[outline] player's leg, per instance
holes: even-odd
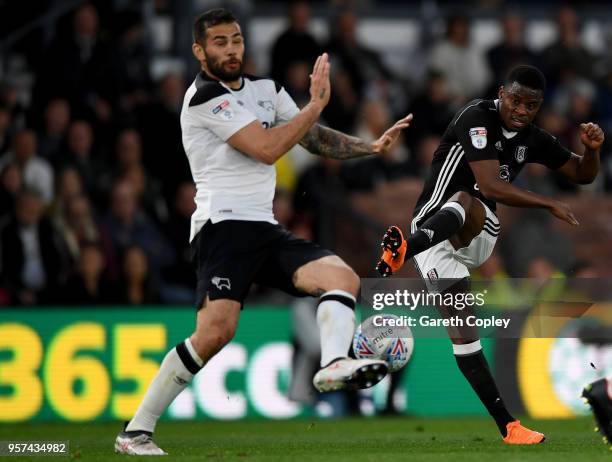
[[[449,198],[447,202],[433,215],[424,222],[418,229],[413,225],[412,232],[404,238],[400,229],[395,226],[390,227],[385,234],[382,244],[383,254],[376,268],[384,277],[389,276],[401,267],[406,260],[448,239],[453,245],[455,249],[468,246],[473,238],[479,234],[483,228],[486,214],[484,206],[481,202],[465,192],[459,191]]]
[[[165,454],[151,439],[158,419],[179,394],[190,384],[194,377],[211,358],[230,342],[234,335],[237,327],[241,304],[235,300],[221,299],[212,301],[206,300],[205,308],[198,310],[196,328],[193,334],[168,352],[161,363],[160,368],[150,385],[134,416],[127,424],[123,432],[118,436],[115,444],[117,452],[141,455]]]
[[[612,382],[610,377],[600,379],[591,383],[584,388],[582,395],[591,408],[593,414],[598,426],[594,429],[600,431],[606,444],[610,444],[612,440]]]
[[[379,382],[386,375],[387,366],[383,361],[371,360],[349,360],[348,355],[355,329],[355,318],[354,309],[360,286],[359,276],[341,259],[333,254],[309,262],[299,267],[294,273],[292,278],[294,287],[300,292],[319,297],[319,303],[317,309],[317,322],[320,330],[321,348],[321,369],[315,376],[313,382],[318,391],[331,391],[343,388],[367,388]]]
[[[475,316],[474,311],[472,307],[467,306],[460,311],[452,307],[437,307],[443,318],[460,318],[463,322],[454,326],[446,327],[452,343],[454,356],[458,367],[496,423],[502,436],[507,437],[507,425],[516,420],[508,411],[501,397],[483,352],[478,333],[477,328],[473,326],[468,326],[465,322],[468,316]],[[462,278],[442,293],[450,293],[454,295],[469,292],[470,288],[470,282],[468,278]]]
[[[453,345],[453,351],[457,365],[468,382],[496,423],[503,439],[508,444],[535,444],[543,442],[545,438],[543,434],[524,427],[508,411],[502,399],[484,354],[476,328],[464,325],[467,317],[476,315],[472,307],[466,307],[461,310],[443,308],[439,310],[444,317],[460,317],[464,322],[462,327],[449,327],[448,332]],[[444,292],[463,293],[469,291],[469,279],[463,278]]]
[[[265,248],[270,237],[265,232],[271,225],[254,222],[223,221],[216,224],[209,222],[202,228],[191,244],[197,273],[197,311],[196,327],[193,334],[168,352],[134,416],[116,439],[115,448],[117,452],[131,454],[164,454],[151,439],[158,419],[180,392],[184,390],[201,368],[222,348],[233,338],[238,322],[242,302],[250,286],[255,273],[263,263],[266,255]]]
[[[511,444],[531,444],[543,441],[544,435],[521,426],[519,421],[515,420],[506,409],[481,347],[478,331],[475,327],[466,325],[466,317],[475,315],[473,307],[466,306],[461,310],[450,307],[438,307],[443,318],[460,318],[463,322],[447,328],[448,334],[452,342],[454,355],[459,368],[487,410],[494,419],[505,442]],[[476,238],[472,238],[467,248],[456,249],[448,240],[440,243],[414,257],[415,265],[431,291],[455,294],[462,294],[470,291],[469,272],[468,267],[480,266],[490,255],[495,245],[496,237],[484,228]],[[492,221],[494,216],[492,212],[486,210],[487,217]]]

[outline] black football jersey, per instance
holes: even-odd
[[[570,158],[571,152],[559,143],[556,138],[544,130],[532,124],[519,131],[507,131],[503,125],[497,106],[497,100],[474,100],[459,110],[447,128],[435,153],[429,174],[414,211],[412,226],[412,232],[416,231],[420,224],[439,209],[449,197],[459,191],[464,191],[479,199],[495,212],[496,202],[484,197],[480,192],[469,163],[477,160],[498,159],[500,164],[499,175],[502,180],[511,182],[515,179],[526,163],[540,163],[554,170],[563,166]]]

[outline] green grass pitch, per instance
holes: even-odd
[[[546,434],[547,440],[544,444],[528,447],[510,447],[503,444],[491,419],[420,419],[402,417],[329,420],[259,421],[227,422],[162,422],[157,426],[156,442],[171,455],[163,461],[300,461],[327,462],[346,461],[350,462],[433,461],[471,462],[484,461],[571,461],[575,460],[612,461],[612,452],[602,443],[600,435],[593,432],[594,424],[591,418],[556,421],[536,421],[524,420],[523,423]],[[4,460],[68,460],[99,461],[133,459],[127,456],[115,455],[113,451],[114,438],[120,427],[119,423],[98,424],[40,424],[0,425],[0,441],[15,440],[69,440],[71,457],[22,457],[0,458]]]

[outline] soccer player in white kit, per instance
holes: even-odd
[[[195,332],[167,354],[134,416],[116,438],[115,452],[136,455],[162,455],[166,453],[151,440],[158,418],[203,366],[234,337],[244,299],[252,282],[278,288],[295,296],[318,296],[317,320],[321,335],[321,369],[314,377],[313,384],[321,392],[350,388],[371,387],[385,376],[388,367],[384,361],[347,358],[355,327],[354,309],[360,282],[354,271],[337,256],[313,243],[295,237],[276,222],[271,210],[275,187],[275,162],[298,142],[313,154],[332,158],[345,159],[386,152],[409,124],[412,115],[400,120],[375,141],[368,143],[316,123],[330,96],[329,63],[326,53],[317,58],[311,76],[310,101],[301,111],[286,91],[270,79],[243,74],[244,39],[236,18],[226,9],[214,9],[199,16],[194,25],[193,53],[201,64],[201,71],[186,93],[181,114],[183,143],[197,188],[195,212],[192,217],[190,238],[197,274],[197,318]]]

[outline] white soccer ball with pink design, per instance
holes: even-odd
[[[414,347],[414,340],[410,328],[406,326],[396,327],[399,322],[400,317],[390,314],[376,314],[368,318],[359,325],[354,336],[353,343],[353,348],[355,356],[360,359],[379,359],[387,362],[389,368],[389,372],[394,372],[399,370],[405,366],[411,358]]]

